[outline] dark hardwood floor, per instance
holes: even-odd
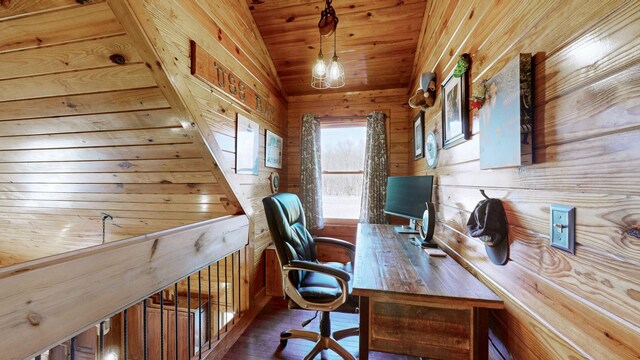
[[[295,329],[302,329],[301,323],[314,315],[313,311],[289,310],[286,301],[279,297],[273,297],[267,304],[224,357],[225,360],[258,360],[267,359],[300,360],[312,349],[314,343],[300,339],[290,340],[284,349],[278,349],[280,331]],[[332,331],[358,326],[358,314],[331,313]],[[374,352],[370,352],[369,358],[373,360],[399,360],[420,359],[415,357]],[[350,337],[339,342],[358,359],[358,337]],[[505,360],[489,340],[488,360]],[[337,360],[341,359],[338,355],[330,351],[324,351],[320,359]],[[304,328],[311,331],[319,331],[319,316]]]
[[[315,314],[311,311],[295,310],[288,310],[286,301],[278,297],[273,297],[225,356],[224,360],[248,360],[271,359],[301,360],[312,348],[314,343],[298,339],[290,340],[284,349],[278,349],[280,331],[294,329],[302,329],[301,323]],[[351,314],[331,313],[332,331],[358,326],[358,314]],[[397,360],[420,359],[413,357],[371,352],[369,358],[373,360],[390,359]],[[358,337],[352,337],[339,341],[347,350],[358,357]],[[311,331],[319,331],[319,316],[304,328]],[[341,359],[338,355],[330,351],[324,351],[321,359]]]

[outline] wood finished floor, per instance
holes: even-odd
[[[290,340],[283,350],[278,349],[280,332],[292,329],[301,329],[301,323],[312,316],[314,312],[299,310],[288,310],[286,301],[278,297],[273,297],[225,356],[224,360],[248,360],[273,359],[300,360],[311,350],[314,344],[308,341],[296,339]],[[332,331],[358,326],[358,314],[351,314],[332,313]],[[358,358],[358,337],[351,337],[338,342]],[[392,360],[420,359],[413,357],[371,352],[369,358],[373,360],[387,359]],[[331,351],[323,351],[321,359],[337,360],[342,358]],[[319,327],[319,316],[304,329],[312,331],[318,331]]]

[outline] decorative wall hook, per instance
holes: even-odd
[[[102,226],[102,244],[104,244],[106,240],[106,220],[113,220],[113,217],[110,215],[106,213],[102,212],[101,214]]]
[[[479,190],[481,194],[484,198],[488,200],[490,199],[486,194],[484,189],[481,189]]]

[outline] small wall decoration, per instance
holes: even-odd
[[[489,169],[533,164],[533,106],[532,99],[533,71],[531,54],[519,54],[516,58],[509,62],[505,67],[486,83],[486,97],[484,105],[479,111],[480,119],[480,169]]]
[[[468,82],[468,71],[463,71],[460,77],[456,77],[453,72],[446,78],[442,84],[441,96],[442,100],[442,133],[443,149],[449,148],[459,143],[469,139],[468,108],[467,84]]]
[[[430,169],[435,169],[437,165],[438,157],[437,137],[433,131],[428,131],[426,138],[426,146],[425,157],[427,165]]]
[[[414,161],[424,157],[424,143],[423,139],[424,129],[424,114],[421,110],[416,116],[413,121],[414,137]]]
[[[282,168],[283,138],[268,130],[266,130],[265,151],[265,166],[268,167],[280,169]]]
[[[470,57],[469,55],[465,53],[466,54],[461,54],[454,70],[453,75],[454,77],[459,78],[463,76],[467,71],[469,67],[470,63]]]
[[[236,148],[236,174],[245,174],[258,175],[259,171],[259,125],[253,121],[238,113],[237,125]]]
[[[487,80],[483,78],[478,85],[474,87],[472,91],[472,95],[470,99],[470,110],[477,110],[481,109],[485,101],[486,93],[486,84]]]
[[[431,72],[422,73],[421,77],[420,88],[416,90],[415,95],[410,98],[408,102],[409,106],[413,108],[419,108],[424,111],[426,110],[434,104],[436,95],[435,93],[436,87],[435,83],[436,79],[435,74]]]
[[[271,192],[274,194],[278,192],[279,190],[280,181],[279,174],[275,172],[272,172],[269,177],[270,185]]]

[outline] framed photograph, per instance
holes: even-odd
[[[259,175],[259,125],[255,122],[238,113],[237,124],[236,149],[236,174],[242,174]]]
[[[416,116],[413,122],[414,138],[414,160],[420,159],[424,157],[424,138],[423,140],[424,132],[424,112],[420,111]]]
[[[459,78],[454,77],[453,72],[443,81],[441,90],[442,108],[442,138],[443,148],[449,148],[470,138],[468,118],[468,96],[467,94],[468,72],[466,72]]]
[[[282,169],[283,138],[268,130],[266,130],[265,151],[265,166],[272,168]]]

